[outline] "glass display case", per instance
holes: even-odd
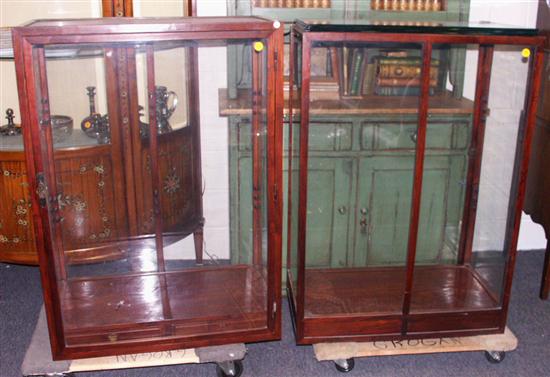
[[[46,310],[54,360],[276,339],[280,337],[281,254],[282,142],[282,61],[276,57],[282,48],[282,29],[279,23],[258,18],[175,18],[44,20],[13,29],[14,47],[25,148]],[[229,220],[230,176],[236,173],[226,161],[230,143],[227,120],[217,115],[219,88],[227,86],[227,69],[216,62],[224,61],[230,45],[249,45],[254,52],[246,63],[254,74],[250,90],[251,128],[240,136],[252,146],[253,160],[247,173],[251,190],[243,197],[254,221],[248,228],[252,245],[244,252],[229,249]]]
[[[298,21],[294,23],[291,33],[289,101],[291,110],[285,141],[288,193],[287,282],[297,341],[301,344],[346,340],[398,339],[499,333],[505,330],[529,153],[541,73],[543,40],[534,29],[521,29],[490,24],[381,22],[365,20]],[[453,64],[453,54],[460,49],[466,57],[464,66]]]

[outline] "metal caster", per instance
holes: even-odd
[[[218,377],[241,377],[243,370],[243,365],[241,360],[235,360],[233,361],[229,361],[217,363],[216,371]]]
[[[491,363],[496,364],[501,363],[505,358],[506,353],[503,351],[485,351],[485,356],[487,360]]]
[[[334,361],[335,365],[335,368],[340,372],[345,373],[349,372],[353,370],[355,365],[354,358],[350,358],[348,359],[339,359]]]

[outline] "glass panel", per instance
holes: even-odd
[[[518,177],[520,161],[515,161],[517,153],[522,151],[517,145],[523,140],[521,125],[524,107],[525,91],[528,75],[528,59],[522,58],[522,46],[496,46],[494,51],[488,107],[490,112],[487,117],[479,186],[479,193],[471,253],[466,249],[466,261],[470,263],[480,282],[491,295],[493,306],[498,307],[502,302],[505,269],[509,256],[513,222],[518,186]]]
[[[309,108],[306,250],[306,286],[305,309],[306,316],[400,314],[402,311],[416,146],[413,139],[416,132],[419,97],[418,84],[399,81],[404,70],[415,75],[420,63],[421,47],[417,45],[391,44],[319,44],[314,44],[311,54],[312,71]],[[324,74],[314,72],[313,67],[325,67]]]
[[[478,46],[435,45],[432,59],[440,64],[432,65],[431,73],[438,81],[430,98],[421,210],[411,308],[412,312],[466,311],[498,308],[500,306],[505,267],[508,255],[510,204],[517,194],[512,189],[520,116],[523,108],[528,66],[521,58],[521,49],[502,45],[495,49],[490,77],[482,75],[481,80],[490,79],[489,103],[486,121],[475,127],[474,104],[478,63],[487,50]],[[447,59],[453,61],[448,72],[440,72]],[[480,163],[481,171],[476,170]]]
[[[268,257],[267,176],[268,137],[267,132],[268,76],[267,65],[268,47],[265,40],[241,40],[234,42],[221,41],[196,41],[157,42],[151,45],[137,44],[84,45],[67,47],[53,46],[46,50],[46,67],[53,128],[43,128],[42,146],[45,158],[55,162],[48,184],[57,190],[57,200],[52,203],[51,225],[57,236],[60,259],[59,268],[68,272],[58,274],[66,342],[71,346],[176,336],[192,336],[267,328],[267,261]],[[239,89],[238,97],[230,100],[227,95],[229,76],[224,64],[230,45],[250,52],[246,65],[251,77],[250,86]],[[53,149],[48,138],[48,131],[53,135]],[[67,82],[67,74],[76,79]]]
[[[466,52],[473,55],[478,53],[478,46],[448,45],[433,45],[432,62],[430,69],[430,90],[425,152],[419,224],[411,305],[411,312],[442,311],[450,311],[475,308],[479,303],[471,300],[479,293],[474,289],[468,292],[461,290],[467,287],[477,288],[474,277],[462,268],[461,244],[463,233],[463,216],[465,205],[467,179],[471,152],[470,148],[473,129],[474,92],[463,95],[465,82],[464,78],[466,71],[469,79],[475,81],[477,65],[465,69],[464,61]]]
[[[300,112],[301,84],[297,70],[300,64],[293,65],[295,81],[290,89],[292,92],[292,112],[293,110],[292,122],[286,126],[284,141],[284,158],[285,170],[284,175],[286,179],[285,184],[282,186],[288,189],[284,202],[285,205],[283,227],[286,231],[283,235],[283,247],[287,245],[288,260],[287,258],[288,272],[288,277],[292,290],[295,308],[298,304],[297,301],[298,257],[298,218],[300,178],[300,168],[299,164],[300,146]],[[294,44],[293,57],[296,59],[301,55],[302,47],[301,40],[294,38]]]

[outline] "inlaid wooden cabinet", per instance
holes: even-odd
[[[297,343],[307,344],[330,341],[396,339],[499,333],[505,329],[525,185],[541,75],[544,39],[533,29],[522,29],[483,23],[386,24],[368,20],[295,21],[291,33],[288,125],[285,129],[287,184],[287,284]],[[458,48],[464,48],[466,59],[461,74],[465,82],[456,82],[449,57]],[[334,57],[325,62],[327,75],[316,74],[322,49]],[[333,80],[337,89],[326,98],[327,80]]]
[[[32,212],[30,196],[28,189],[29,181],[26,173],[25,164],[25,158],[22,151],[2,151],[3,158],[0,164],[0,253],[1,261],[14,261],[20,263],[36,263],[36,255],[34,229],[32,218]]]
[[[221,344],[279,339],[281,328],[282,130],[282,60],[277,58],[282,50],[283,30],[279,23],[259,18],[152,18],[44,20],[13,29],[14,47],[25,147],[30,206],[15,209],[21,213],[32,209],[53,358],[66,359],[188,348]],[[254,52],[246,63],[253,74],[249,91],[250,127],[239,135],[251,148],[250,164],[241,165],[250,191],[233,192],[229,182],[235,167],[226,164],[226,156],[235,141],[217,137],[228,132],[228,120],[216,115],[218,88],[227,87],[227,73],[211,62],[226,59],[230,46],[251,46]],[[250,220],[250,247],[235,251],[230,248],[229,201],[235,195],[248,202],[241,218]],[[83,120],[60,142],[54,116],[60,114]],[[78,72],[87,81],[85,86],[67,84],[66,72]]]

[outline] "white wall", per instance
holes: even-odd
[[[204,231],[205,247],[206,252],[216,258],[226,259],[230,256],[229,221],[229,190],[227,117],[221,118],[218,112],[218,88],[227,87],[226,47],[221,47],[199,48],[199,77],[201,137],[201,152],[204,193],[203,199],[205,223]],[[181,241],[166,248],[165,253],[166,258],[179,258],[194,259],[194,248],[192,236]],[[226,0],[207,0],[198,2],[197,11],[198,16],[226,16]],[[205,260],[210,257],[205,254]]]

